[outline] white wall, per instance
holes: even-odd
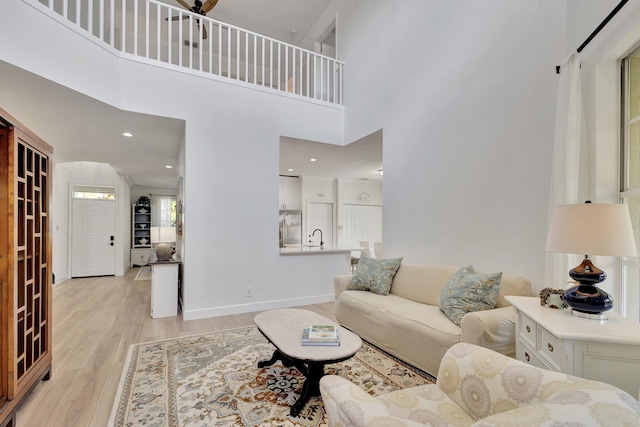
[[[308,200],[314,201],[337,202],[336,185],[336,179],[332,178],[302,176],[301,179],[302,204],[303,208]]]
[[[386,257],[403,256],[406,261],[463,265],[472,264],[480,270],[524,275],[531,280],[534,292],[544,286],[544,248],[557,78],[554,67],[564,53],[565,4],[554,0],[536,1],[404,1],[402,5],[382,0],[342,1],[338,21],[339,55],[345,62],[345,141],[353,141],[382,127],[384,134],[384,195],[383,232]]]
[[[55,277],[55,285],[60,284],[70,278],[69,257],[69,237],[70,233],[69,222],[70,197],[69,192],[69,172],[67,168],[54,162],[53,189],[53,215],[51,227],[52,227],[52,242],[55,242],[52,247],[53,273]]]
[[[338,181],[339,204],[357,204],[383,206],[383,181],[359,180],[340,178]],[[368,200],[364,200],[363,197],[368,197]]]

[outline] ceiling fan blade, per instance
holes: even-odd
[[[204,13],[208,13],[210,11],[217,5],[218,1],[219,0],[206,0],[206,2],[202,5],[201,9]]]
[[[207,32],[205,24],[201,22],[202,21],[198,19],[197,21],[198,29],[202,31],[202,38],[203,40],[207,39]]]
[[[171,19],[173,21],[184,20],[189,18],[189,15],[182,15],[182,17],[181,17],[177,15],[176,16],[172,16]],[[168,18],[163,19],[166,21],[167,21],[170,19]]]
[[[175,0],[186,9],[189,10],[191,9],[191,6],[183,0]]]

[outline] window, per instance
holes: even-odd
[[[76,199],[83,199],[106,200],[115,200],[116,196],[115,192],[115,188],[111,187],[92,186],[80,185],[74,185],[73,188],[74,193],[73,197]]]
[[[176,227],[176,196],[152,195],[151,203],[152,207],[152,227]]]
[[[623,59],[622,64],[621,112],[622,116],[621,125],[621,173],[620,194],[622,201],[628,205],[637,248],[640,247],[640,94],[640,49],[637,49],[627,57]],[[623,257],[621,262],[622,272],[621,305],[620,310],[622,314],[631,319],[640,320],[640,258],[631,258]]]

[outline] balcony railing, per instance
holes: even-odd
[[[151,61],[223,78],[284,93],[340,105],[343,97],[342,79],[343,63],[332,58],[307,50],[219,21],[153,0],[23,0],[29,2],[37,2],[60,16],[69,23],[117,50],[145,61]]]

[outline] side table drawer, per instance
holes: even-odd
[[[564,370],[567,364],[567,356],[564,349],[562,340],[558,339],[542,327],[538,327],[538,332],[537,349],[541,357],[545,359],[549,364],[553,366],[554,370],[565,372]]]
[[[529,318],[525,315],[519,312],[520,320],[520,329],[519,333],[520,337],[530,344],[535,347],[536,345],[537,328],[537,324],[533,320]]]
[[[517,360],[530,364],[530,365],[549,370],[553,370],[539,358],[536,351],[529,347],[526,341],[520,339],[521,346],[520,347],[519,352],[516,356]]]

